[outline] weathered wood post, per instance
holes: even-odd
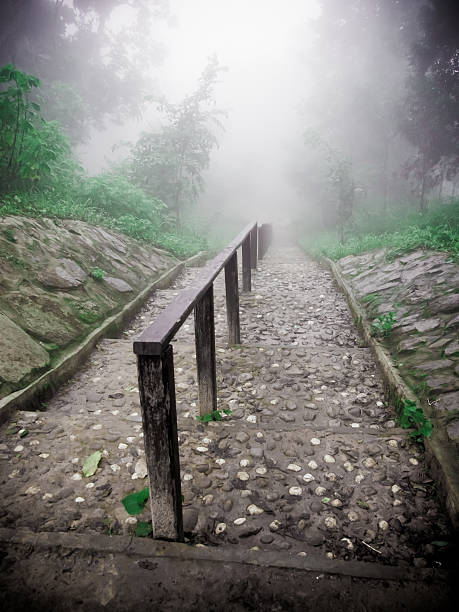
[[[195,315],[195,340],[198,380],[200,415],[202,416],[217,409],[216,361],[215,345],[214,308],[213,285],[212,283],[200,300],[197,301],[194,309]]]
[[[256,270],[257,266],[257,256],[258,244],[257,246],[258,240],[257,241],[258,233],[258,227],[256,223],[250,234],[251,238],[250,237],[251,251],[251,268]]]
[[[251,245],[250,232],[242,243],[242,260],[243,292],[251,292]]]
[[[270,246],[271,246],[273,235],[273,228],[272,224],[267,224],[267,238],[265,251],[265,253]]]
[[[137,358],[138,362],[138,373],[139,391],[142,414],[145,452],[150,484],[150,497],[153,533],[153,538],[183,541],[183,529],[182,506],[177,426],[173,356],[172,346],[168,345],[160,356],[139,354]]]
[[[228,331],[228,341],[230,346],[233,345],[240,344],[240,325],[239,302],[238,271],[237,256],[237,252],[236,250],[225,266],[225,278],[226,300]]]
[[[263,259],[265,252],[265,225],[263,224],[259,226],[258,231],[258,257],[260,260]]]

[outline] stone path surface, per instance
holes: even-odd
[[[381,381],[370,352],[361,343],[342,294],[335,287],[329,272],[294,249],[280,248],[269,253],[252,275],[253,292],[241,295],[241,333],[243,346],[227,348],[223,279],[218,277],[215,287],[217,355],[218,407],[233,411],[221,421],[205,425],[197,421],[198,405],[192,316],[187,320],[174,341],[179,439],[185,529],[189,543],[285,552],[302,556],[309,555],[420,567],[448,566],[449,527],[424,464],[422,448],[409,440],[406,431],[397,428],[393,408],[386,404]],[[121,338],[102,340],[84,369],[56,394],[43,413],[20,413],[0,429],[0,527],[26,527],[34,531],[73,531],[79,533],[131,533],[138,520],[151,520],[148,509],[137,518],[128,516],[121,502],[123,497],[148,485],[147,480],[133,340],[183,288],[193,282],[200,269],[190,269],[169,289],[155,293]],[[97,449],[104,455],[94,476],[85,479],[82,474],[83,461]]]

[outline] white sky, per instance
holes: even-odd
[[[220,137],[221,148],[212,155],[211,170],[208,176],[209,192],[206,197],[224,198],[229,186],[244,180],[241,191],[252,191],[249,197],[262,200],[278,199],[286,188],[282,176],[283,151],[287,148],[298,119],[297,114],[306,86],[301,77],[300,55],[307,46],[309,23],[319,14],[318,1],[311,0],[170,0],[171,18],[168,23],[160,22],[156,24],[153,36],[159,37],[165,48],[165,61],[155,72],[155,78],[162,92],[172,101],[177,101],[194,89],[209,56],[216,53],[221,64],[227,67],[216,90],[217,106],[229,111],[229,118],[225,121],[226,133]],[[94,138],[90,146],[81,151],[84,161],[92,171],[99,171],[104,165],[104,157],[110,157],[110,146],[121,139],[134,139],[144,126],[143,122],[122,128],[116,127]],[[130,7],[120,7],[113,16],[112,27],[116,30],[129,23]],[[266,180],[267,174],[273,177],[269,185]],[[148,115],[143,120],[148,124]]]

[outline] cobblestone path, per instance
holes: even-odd
[[[190,543],[287,551],[293,554],[373,561],[393,564],[437,567],[447,562],[442,547],[431,543],[448,540],[448,524],[436,498],[434,484],[425,469],[421,447],[410,441],[405,431],[396,427],[394,410],[385,403],[381,381],[369,349],[361,346],[343,295],[335,288],[329,272],[291,248],[271,251],[252,274],[253,293],[241,295],[241,347],[228,348],[222,274],[216,281],[215,290],[219,407],[233,410],[222,422],[198,423],[193,318],[189,318],[174,341],[181,471],[185,527]],[[44,413],[19,413],[0,430],[1,483],[0,526],[27,527],[35,531],[57,531],[129,533],[137,519],[128,516],[121,502],[122,497],[147,485],[133,338],[144,329],[183,287],[191,283],[200,270],[190,269],[171,289],[157,292],[120,338],[102,340],[85,367],[49,403]],[[96,450],[104,451],[99,468],[93,478],[82,477],[83,460]],[[29,433],[21,439],[19,430],[25,428]],[[148,510],[138,520],[151,519]]]

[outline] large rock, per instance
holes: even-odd
[[[104,280],[107,284],[118,291],[122,293],[129,292],[133,291],[133,289],[128,283],[121,279],[113,277],[105,277]]]
[[[426,384],[432,391],[440,393],[445,392],[456,391],[459,387],[459,379],[453,374],[450,375],[446,374],[437,374],[432,376],[431,376],[426,379]]]
[[[451,360],[447,359],[440,359],[442,360],[437,360],[424,362],[416,367],[417,369],[429,372],[447,369],[455,363]]]
[[[37,277],[40,282],[47,287],[61,289],[71,289],[80,286],[87,276],[83,269],[71,259],[64,258],[64,259],[57,260],[57,265],[53,265],[39,273]]]
[[[17,384],[34,371],[45,368],[49,362],[49,355],[47,351],[37,343],[26,333],[5,315],[0,314],[0,379],[6,383]]]
[[[441,296],[433,300],[429,304],[429,309],[432,314],[445,313],[451,313],[459,311],[459,293],[454,293]]]
[[[32,336],[44,342],[53,343],[63,347],[80,335],[82,328],[78,321],[64,308],[57,297],[36,294],[26,295],[17,292],[6,294],[2,301],[11,319],[19,325]]]

